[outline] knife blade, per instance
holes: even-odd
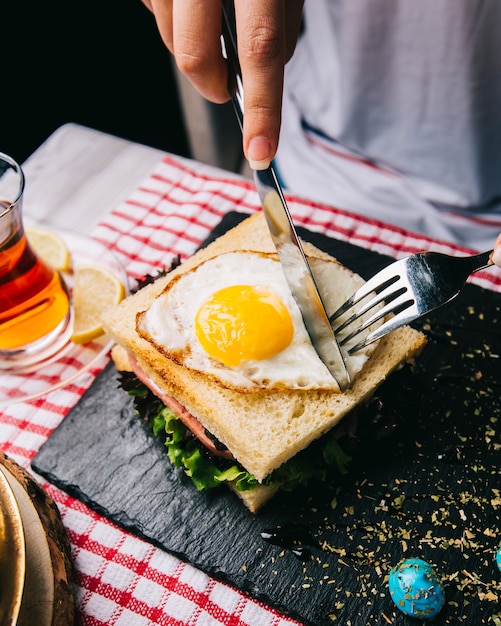
[[[298,236],[281,187],[272,163],[266,170],[253,170],[254,180],[269,230],[290,289],[298,305],[313,346],[321,359],[337,382],[342,392],[350,387],[350,376],[322,300],[312,272]],[[223,52],[230,66],[231,80],[235,80],[232,102],[241,128],[243,127],[243,87],[234,31],[223,3],[223,29],[222,40]]]

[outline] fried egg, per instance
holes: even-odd
[[[305,327],[301,313],[285,279],[281,265],[275,257],[260,252],[238,251],[219,255],[176,277],[155,299],[147,311],[138,314],[136,325],[137,332],[166,356],[179,364],[208,376],[225,386],[243,391],[255,391],[261,389],[322,389],[339,391],[339,386],[315,351]],[[336,306],[346,299],[343,293],[332,306]],[[367,358],[357,357],[357,370]]]

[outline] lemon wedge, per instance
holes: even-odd
[[[25,232],[29,242],[35,253],[46,263],[56,271],[68,271],[71,267],[71,256],[68,247],[60,235],[53,231],[42,227],[28,227]]]
[[[74,327],[71,339],[74,343],[82,344],[92,340],[104,334],[101,322],[101,316],[108,308],[117,304],[126,296],[125,287],[115,274],[103,267],[90,265],[77,267],[74,274],[73,295],[74,317]]]

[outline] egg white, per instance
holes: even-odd
[[[313,389],[338,389],[338,385],[313,348],[297,305],[287,285],[280,263],[271,256],[255,252],[232,252],[211,259],[182,275],[162,292],[138,321],[138,332],[154,344],[161,352],[184,366],[210,376],[226,386],[250,390],[264,388]],[[195,336],[195,317],[202,303],[220,289],[236,285],[265,285],[279,296],[289,311],[294,328],[294,336],[289,346],[274,356],[264,360],[248,360],[235,367],[227,367],[206,353]]]

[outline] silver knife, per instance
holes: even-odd
[[[271,235],[289,287],[301,311],[306,328],[316,351],[337,382],[342,392],[350,387],[350,377],[311,270],[296,231],[274,168],[271,164],[266,170],[254,170],[254,180]],[[233,73],[232,79],[236,81],[235,91],[232,101],[241,129],[243,125],[243,88],[234,30],[223,4],[223,32],[222,39],[223,51]]]

